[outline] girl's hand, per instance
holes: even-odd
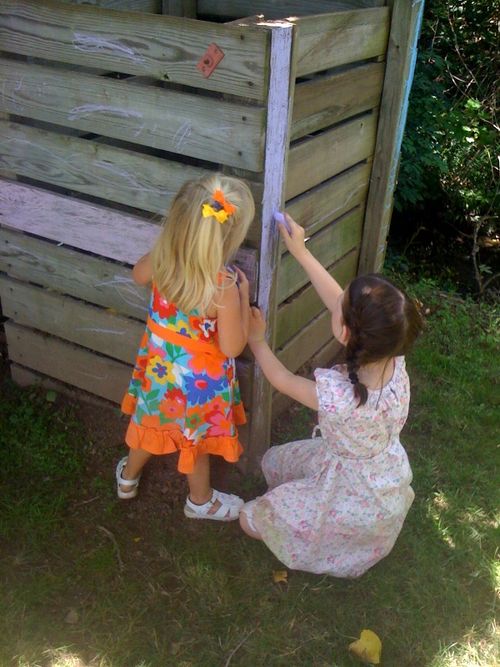
[[[305,232],[304,228],[295,222],[289,214],[285,213],[286,220],[290,231],[290,233],[284,224],[279,223],[280,232],[288,251],[298,260],[307,250],[305,244]]]
[[[238,282],[237,283],[242,304],[243,305],[249,305],[249,283],[245,273],[240,269],[234,265],[234,269],[237,274],[238,278]]]
[[[248,340],[249,344],[261,342],[265,340],[266,323],[259,308],[255,307],[251,307],[250,312],[250,318],[249,333]]]

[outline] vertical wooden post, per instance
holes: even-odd
[[[367,201],[359,268],[360,273],[380,271],[384,261],[386,242],[393,206],[393,197],[397,177],[402,139],[406,121],[409,95],[413,79],[416,61],[417,45],[423,14],[424,0],[390,0],[389,4],[392,8],[391,27],[387,55],[387,62],[380,111],[372,173]]]
[[[274,341],[276,310],[277,265],[279,260],[279,233],[273,217],[274,213],[282,209],[284,200],[286,170],[295,77],[295,68],[293,54],[293,44],[294,26],[286,21],[272,21],[261,24],[271,27],[270,72],[267,116],[263,198],[262,203],[262,225],[259,273],[258,304],[267,322],[267,338],[273,348]],[[246,463],[250,469],[257,467],[260,458],[270,444],[270,427],[272,407],[272,388],[260,369],[256,365],[253,380],[249,449],[246,455]]]
[[[197,0],[162,0],[162,14],[192,18],[197,18]]]

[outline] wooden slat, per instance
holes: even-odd
[[[386,0],[309,0],[305,2],[301,0],[197,0],[198,14],[203,15],[221,16],[229,18],[236,18],[262,12],[266,18],[274,19],[311,14],[317,14],[323,12],[331,12],[337,10],[356,9],[360,8],[382,6]]]
[[[262,227],[259,275],[258,303],[267,321],[267,336],[273,348],[276,309],[277,279],[276,267],[280,254],[280,246],[273,214],[282,208],[285,194],[290,125],[292,114],[295,74],[294,28],[290,23],[283,21],[272,26],[271,42],[269,90],[267,112],[264,185],[262,205]],[[272,390],[261,369],[256,365],[253,382],[252,406],[258,406],[258,410],[253,410],[250,432],[251,451],[248,456],[251,469],[258,469],[260,458],[268,445],[270,436]]]
[[[110,408],[116,407],[107,403],[103,398],[77,388],[31,370],[12,362],[10,364],[10,373],[13,382],[22,387],[31,387],[33,386],[47,390],[52,390],[75,401],[85,403],[93,406],[100,407],[106,406]]]
[[[260,172],[263,164],[264,113],[261,109],[196,95],[145,86],[127,86],[121,81],[72,72],[60,71],[53,67],[46,67],[0,59],[0,86],[4,92],[0,99],[0,111],[33,118],[181,154]]]
[[[391,0],[390,5],[394,5],[393,9],[385,78],[380,111],[380,121],[378,127],[371,182],[368,198],[364,235],[360,260],[360,272],[380,271],[384,261],[387,235],[392,215],[393,197],[399,165],[400,152],[407,113],[409,96],[415,68],[417,52],[416,47],[422,19],[424,4],[423,0],[415,0],[411,3]]]
[[[197,0],[162,0],[162,12],[163,14],[187,17],[196,18],[197,14]]]
[[[313,286],[309,285],[291,299],[282,304],[278,310],[276,332],[276,349],[280,348],[301,329],[305,326],[320,313],[324,306]],[[359,251],[355,249],[342,258],[328,269],[329,273],[343,286],[356,275]]]
[[[55,194],[42,189],[16,183],[0,182],[0,204],[1,224],[12,229],[26,232],[104,257],[133,265],[144,254],[150,250],[159,233],[159,227],[137,216],[116,212],[104,207]]]
[[[18,324],[34,328],[130,364],[134,363],[142,334],[144,330],[144,323],[118,315],[106,309],[93,306],[82,301],[41,288],[4,277],[0,275],[0,293],[3,314],[13,320]]]
[[[326,15],[319,15],[297,18],[295,22],[297,26],[298,53],[297,76],[301,76],[349,63],[371,58],[385,53],[387,45],[390,13],[388,7],[380,7],[368,9],[333,13]]]
[[[95,304],[111,308],[118,312],[145,321],[149,298],[149,290],[135,284],[131,276],[130,268],[47,242],[0,227],[0,270],[17,279],[29,281],[56,291],[65,293]]]
[[[362,224],[364,211],[362,207],[357,207],[330,225],[312,238],[308,243],[309,248],[316,258],[325,266],[329,266],[346,254],[360,242],[362,230]],[[305,271],[289,253],[282,257],[278,272],[278,292],[277,303],[281,303],[309,282]]]
[[[161,9],[161,0],[91,0],[93,6],[117,10],[122,10],[140,12],[160,13]],[[82,0],[60,0],[63,2],[70,4],[82,4]]]
[[[329,126],[378,106],[381,94],[385,67],[383,63],[370,63],[370,64],[354,67],[333,75],[321,76],[310,81],[301,82],[296,85],[292,123],[291,139],[294,140]]]
[[[331,221],[340,217],[355,207],[363,203],[367,193],[371,169],[371,165],[364,163],[355,166],[302,195],[286,203],[286,210],[295,220],[305,228],[307,237],[315,234]],[[282,242],[282,251],[286,249]]]
[[[207,175],[210,171],[197,167],[183,164],[111,146],[19,124],[0,121],[0,141],[2,148],[0,155],[0,168],[11,170],[20,175],[44,182],[155,213],[165,213],[178,190],[186,180],[197,179]]]
[[[66,5],[50,0],[3,0],[0,4],[0,27],[2,39],[2,50],[31,56],[139,75],[150,75],[162,80],[264,101],[266,94],[268,35],[266,29],[240,28],[190,19],[148,14],[141,15],[139,21],[136,13],[120,12],[84,5]],[[210,77],[205,78],[196,67],[211,42],[216,42],[225,55]]]
[[[197,179],[212,172],[205,169],[141,153],[102,142],[69,137],[61,134],[16,123],[0,121],[0,168],[43,182],[162,215],[167,211],[175,194],[186,180]],[[254,181],[249,183],[256,202],[256,216],[248,234],[248,240],[255,245],[260,237],[260,201],[262,197],[262,184]]]
[[[12,361],[44,374],[103,397],[117,403],[121,402],[131,377],[131,366],[107,357],[100,356],[90,351],[65,342],[57,338],[42,334],[7,321],[5,325],[9,356]]]
[[[0,180],[0,224],[7,228],[26,232],[110,259],[132,265],[144,254],[150,251],[159,233],[159,226],[134,215],[120,213],[98,205],[51,193],[42,189]],[[243,247],[238,250],[235,262],[244,268],[250,283],[250,294],[255,298],[257,279],[257,251]]]
[[[120,403],[127,389],[132,373],[132,364],[127,364],[95,353],[85,348],[77,346],[60,339],[19,325],[9,320],[4,324],[10,360],[27,368],[51,377],[112,401],[116,403]],[[253,363],[237,360],[237,373],[243,400],[248,402],[251,391],[251,383]]]
[[[291,199],[348,168],[370,157],[374,149],[376,126],[376,115],[372,113],[341,124],[312,138],[303,140],[291,147],[289,155],[286,199]]]
[[[277,357],[290,371],[294,372],[301,367],[322,347],[333,338],[331,323],[331,312],[323,309],[322,313],[300,330],[300,332],[285,345],[281,350],[277,351]]]

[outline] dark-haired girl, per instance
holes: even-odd
[[[399,534],[414,497],[411,486],[412,472],[399,436],[407,417],[409,404],[409,383],[404,356],[421,330],[422,323],[417,307],[403,292],[382,276],[373,274],[355,278],[344,291],[307,249],[304,242],[304,230],[287,215],[288,228],[280,223],[280,231],[287,248],[305,270],[320,297],[330,312],[333,336],[343,345],[344,363],[329,369],[316,369],[314,381],[293,374],[275,357],[265,340],[265,323],[259,310],[252,309],[249,344],[266,377],[275,388],[318,412],[320,436],[268,449],[261,466],[270,489],[264,495],[246,504],[240,514],[240,525],[249,536],[262,540],[288,568],[341,577],[358,577],[390,552]]]

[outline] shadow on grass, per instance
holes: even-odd
[[[439,344],[432,338],[414,356],[415,401],[404,436],[414,471],[416,499],[393,553],[358,580],[341,580],[289,571],[287,583],[273,583],[273,571],[284,568],[263,545],[243,537],[238,526],[187,521],[181,512],[186,488],[175,470],[175,460],[167,457],[145,472],[139,499],[121,504],[114,496],[113,464],[121,454],[121,434],[125,427],[115,410],[103,409],[101,419],[85,420],[85,408],[77,404],[69,408],[62,398],[48,404],[43,393],[2,384],[0,444],[5,455],[1,474],[0,527],[4,539],[0,565],[0,665],[20,667],[237,667],[279,666],[348,667],[358,664],[346,647],[366,627],[376,632],[383,641],[382,664],[388,667],[493,667],[498,649],[498,635],[494,634],[495,597],[499,570],[495,569],[498,498],[495,451],[492,435],[495,405],[491,392],[483,390],[495,373],[485,362],[493,350],[487,346],[473,382],[468,368],[448,366]],[[275,428],[275,441],[302,438],[310,433],[311,413],[294,409]],[[259,479],[244,480],[224,467],[215,471],[230,491],[241,489],[247,499],[262,489]]]

